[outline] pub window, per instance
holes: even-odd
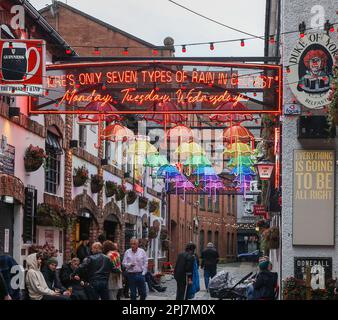
[[[236,210],[235,207],[236,203],[235,199],[235,195],[233,195],[231,196],[232,200],[232,215],[236,216],[235,215]]]
[[[216,195],[215,203],[214,204],[215,208],[215,212],[219,212],[220,208],[219,206],[220,196],[218,195]]]
[[[227,214],[230,215],[231,213],[231,196],[229,195],[227,195]]]
[[[87,138],[87,127],[84,125],[79,125],[79,147],[84,149],[86,148]]]
[[[56,194],[58,187],[60,183],[60,166],[62,150],[61,146],[59,142],[59,137],[53,133],[48,131],[46,140],[45,144],[47,157],[45,167],[45,192]]]

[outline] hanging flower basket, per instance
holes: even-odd
[[[168,230],[166,229],[161,229],[160,235],[160,239],[162,240],[166,240],[168,237]]]
[[[129,205],[133,204],[136,200],[137,199],[137,195],[135,191],[131,190],[129,192],[128,190],[127,197],[127,204]]]
[[[142,249],[147,250],[148,248],[149,240],[147,238],[143,238],[138,240],[139,241],[139,245]]]
[[[117,193],[117,183],[116,183],[112,181],[106,181],[105,184],[105,191],[106,197],[111,197]]]
[[[259,220],[256,224],[256,227],[260,227],[259,228],[264,230],[265,229],[269,228],[269,223],[267,221],[263,220]]]
[[[102,189],[104,184],[103,179],[102,177],[97,174],[93,175],[91,175],[91,192],[93,193],[97,193]]]
[[[146,209],[148,204],[148,199],[146,197],[140,196],[139,199],[139,208],[142,209]]]
[[[117,193],[116,191],[115,197],[116,201],[120,201],[124,199],[126,194],[126,191],[124,186],[118,186],[117,189]]]
[[[170,247],[170,241],[168,240],[162,240],[161,245],[162,245],[162,249],[166,251],[168,251]]]
[[[148,231],[148,238],[151,239],[155,239],[157,236],[157,232],[155,227],[150,227]]]
[[[283,282],[283,300],[306,300],[306,285],[304,280],[297,279],[293,277],[287,277]]]
[[[279,228],[275,227],[271,227],[263,231],[262,236],[263,239],[265,243],[264,245],[266,250],[274,249],[278,249],[279,247]]]
[[[74,169],[75,174],[73,177],[73,183],[75,187],[83,186],[87,181],[88,179],[88,169],[84,166],[79,167]]]
[[[155,200],[153,200],[149,202],[149,211],[150,213],[152,212],[156,212],[154,211],[158,210],[159,206],[159,202]]]
[[[43,204],[39,204],[37,207],[37,212],[36,221],[37,225],[46,226],[52,226],[60,228],[65,228],[67,224],[65,217],[67,217],[67,213],[61,208],[44,203]]]
[[[43,163],[47,156],[45,153],[44,149],[40,148],[41,147],[35,146],[35,147],[31,144],[27,149],[25,153],[24,162],[25,170],[28,172],[33,172],[39,169]]]

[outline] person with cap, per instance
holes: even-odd
[[[174,277],[177,283],[176,300],[188,300],[189,288],[192,284],[194,267],[196,260],[194,253],[195,249],[196,249],[196,245],[192,243],[188,243],[186,247],[184,252],[180,253],[177,258],[176,263],[174,270]]]
[[[80,260],[81,264],[83,261],[83,260],[91,254],[89,244],[89,240],[86,236],[81,242],[81,243],[77,249],[76,254],[76,255]]]
[[[63,295],[59,292],[53,290],[49,288],[43,275],[40,270],[42,262],[42,254],[38,253],[33,253],[28,256],[26,260],[28,270],[25,278],[26,286],[30,300],[70,300],[69,296]]]
[[[259,259],[259,272],[255,280],[252,285],[252,300],[275,300],[275,289],[277,285],[277,273],[270,271],[272,265],[268,257],[264,256]]]
[[[205,287],[208,292],[209,281],[211,277],[211,279],[216,275],[217,271],[217,264],[219,260],[219,254],[213,244],[213,243],[209,242],[207,245],[207,248],[203,251],[201,256],[202,260],[201,266],[204,270],[204,277]]]

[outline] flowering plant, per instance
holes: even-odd
[[[146,197],[142,196],[140,196],[139,199],[139,208],[142,209],[146,209],[146,208],[148,204],[148,199]]]
[[[104,184],[103,179],[103,177],[102,177],[97,174],[93,175],[91,175],[91,189],[92,193],[97,193],[102,189]]]
[[[112,181],[106,181],[105,184],[105,192],[107,197],[112,197],[115,193],[116,195],[117,189],[117,183],[116,183]]]
[[[89,174],[88,173],[88,169],[84,166],[80,166],[82,167],[74,168],[74,170],[73,183],[76,187],[84,185],[88,179]]]
[[[25,170],[28,172],[32,172],[38,170],[45,160],[48,157],[43,148],[41,148],[38,146],[33,146],[31,143],[28,148],[26,150],[24,160]]]

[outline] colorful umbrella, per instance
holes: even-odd
[[[164,156],[157,153],[158,154],[152,154],[147,156],[144,162],[144,166],[153,168],[158,167],[160,167],[169,164],[167,158]]]
[[[243,143],[232,143],[231,145],[227,146],[227,147],[224,152],[225,155],[234,156],[246,156],[251,155],[252,151],[248,145]]]
[[[170,138],[171,141],[176,141],[180,140],[180,142],[186,142],[193,138],[193,134],[192,129],[182,124],[173,127],[167,131],[167,137]]]
[[[133,131],[122,125],[118,124],[114,124],[107,126],[103,131],[101,136],[103,140],[109,140],[114,142],[117,141],[125,141],[134,139],[134,135]]]
[[[160,177],[168,179],[172,178],[176,176],[180,176],[181,174],[175,166],[167,164],[162,166],[157,170],[156,175],[158,177]]]
[[[232,113],[230,114],[215,114],[210,116],[209,119],[214,122],[227,123],[240,123],[246,121],[252,121],[253,119],[253,115],[251,114],[246,114],[242,113],[240,114]],[[246,106],[239,102],[237,102],[234,106],[234,102],[227,102],[214,109],[217,111],[243,111],[248,110]]]
[[[215,176],[216,174],[215,170],[211,167],[208,167],[200,166],[195,169],[192,174],[195,175],[204,176],[202,177],[211,176]]]
[[[179,111],[179,110],[176,105],[172,102],[161,102],[157,104],[150,110],[155,112],[153,114],[145,115],[144,118],[145,120],[150,121],[161,124],[171,123],[178,124],[183,122],[187,120],[187,116],[175,112]],[[166,112],[165,114],[160,114],[155,111],[159,111]]]
[[[227,166],[230,168],[241,165],[245,166],[249,166],[249,167],[253,166],[253,162],[250,156],[237,156],[239,157],[232,158],[229,162]]]
[[[233,125],[228,128],[224,129],[223,133],[223,137],[226,143],[235,143],[239,142],[246,143],[254,141],[254,135],[247,129],[246,128],[239,125]]]
[[[183,156],[200,155],[205,154],[205,152],[201,146],[195,142],[184,142],[176,149],[174,153],[179,154],[179,155],[185,157]]]
[[[102,112],[102,116],[104,117],[104,121],[110,122],[117,121],[122,121],[123,119],[124,118],[117,114],[114,114],[104,115],[104,113],[109,112],[109,113],[113,112],[118,111],[117,109],[110,104],[106,102],[103,106],[101,102],[96,101],[92,101],[86,105],[82,111],[91,111]],[[98,124],[99,120],[99,114],[82,114],[78,116],[78,123],[82,125],[88,124],[89,125]]]
[[[242,175],[248,176],[250,175],[254,176],[256,175],[255,171],[250,168],[252,167],[242,166],[236,166],[231,172],[231,174],[234,174],[235,176]]]
[[[137,141],[133,143],[128,147],[127,153],[137,155],[145,155],[158,153],[158,151],[154,145],[147,141]]]
[[[211,162],[209,161],[205,155],[192,155],[184,162],[184,166],[211,166]]]

